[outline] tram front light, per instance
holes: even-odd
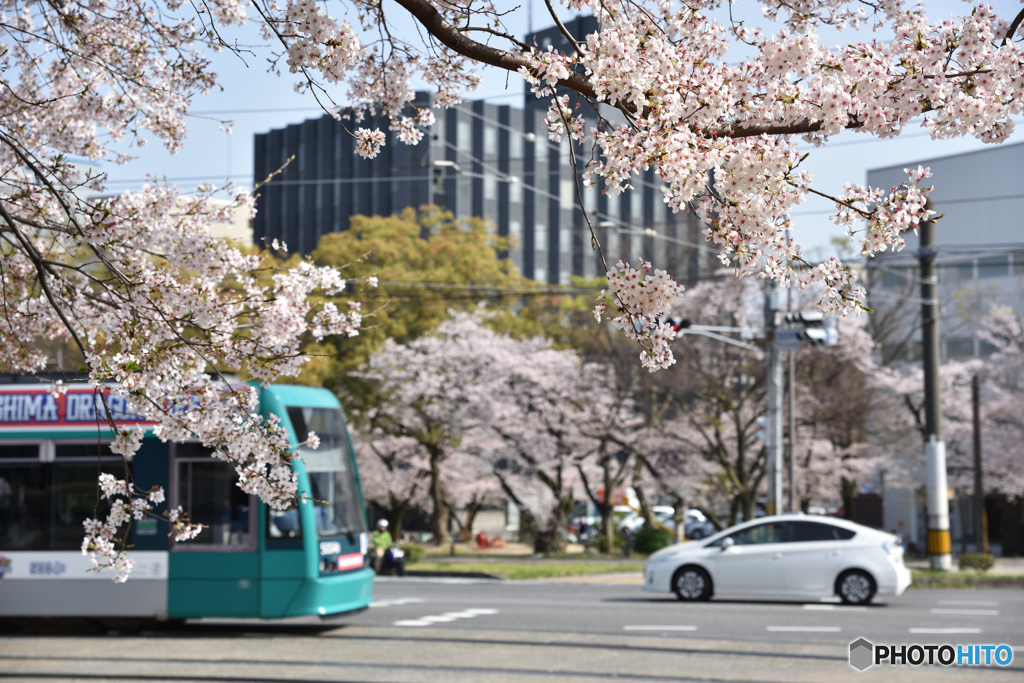
[[[328,565],[327,561],[325,559],[321,559],[319,565],[319,569],[320,573],[326,573]]]

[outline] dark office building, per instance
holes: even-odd
[[[254,225],[254,240],[284,240],[292,252],[310,253],[323,234],[348,229],[350,215],[392,215],[407,207],[435,203],[461,217],[482,216],[490,219],[499,235],[512,235],[519,247],[510,255],[525,277],[552,283],[568,283],[571,275],[603,275],[577,198],[568,142],[550,143],[544,121],[551,98],[537,98],[527,90],[524,109],[472,100],[449,110],[432,106],[437,122],[415,147],[399,142],[382,117],[368,117],[357,126],[386,130],[388,141],[377,158],[367,161],[353,152],[353,138],[328,115],[255,136],[255,178],[264,179],[294,155],[295,159],[260,191]],[[703,242],[698,225],[690,214],[672,214],[663,200],[663,187],[651,171],[631,183],[637,189],[616,196],[603,193],[600,186],[583,191],[584,205],[604,245],[609,265],[621,258],[635,262],[641,255],[683,279],[697,276],[702,251],[689,245]],[[569,46],[557,27],[528,36],[542,50],[550,43],[560,50]],[[584,36],[597,28],[591,16],[571,20],[567,25],[573,35]],[[591,149],[576,144],[577,173],[581,177]],[[417,107],[431,106],[431,94],[420,92],[413,103]],[[619,112],[607,107],[601,113],[614,122]]]

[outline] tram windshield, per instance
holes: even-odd
[[[311,483],[311,494],[314,499],[316,524],[319,537],[325,537],[363,533],[366,529],[365,520],[361,507],[346,435],[345,424],[340,410],[334,409],[299,407],[289,407],[287,411],[299,441],[305,441],[309,432],[314,432],[320,439],[320,447],[314,450],[304,446],[300,446],[300,454]]]

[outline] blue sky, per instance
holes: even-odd
[[[213,56],[213,66],[223,88],[194,100],[185,149],[173,156],[153,141],[142,150],[132,150],[137,159],[124,166],[106,165],[112,191],[139,188],[146,173],[173,181],[185,192],[204,180],[223,184],[228,178],[238,184],[252,186],[253,135],[322,114],[312,97],[294,92],[294,80],[286,71],[280,78],[266,72],[266,51],[257,49],[240,57],[226,50]],[[897,139],[883,140],[847,131],[822,148],[807,147],[811,154],[804,166],[814,172],[815,189],[838,194],[845,182],[865,183],[867,169],[919,161],[981,148],[982,144],[973,139],[932,141],[915,123]],[[827,219],[833,205],[821,198],[810,198],[790,214],[798,221],[797,240],[810,254],[820,257],[832,253],[831,238],[843,233]],[[466,97],[522,106],[523,82],[517,75],[487,69],[482,89]],[[969,12],[970,5],[953,0],[926,3],[931,18]],[[520,36],[527,32],[526,0],[508,19],[507,26]],[[541,0],[534,0],[533,26],[536,31],[551,25]],[[822,29],[820,38],[825,45],[844,44],[854,39],[850,32],[840,34]],[[258,34],[250,27],[233,32],[232,37],[244,44],[261,44]],[[220,121],[226,119],[234,121],[234,132],[230,136],[222,131]],[[388,3],[391,16],[400,17],[401,8]],[[338,88],[332,95],[344,104],[344,88]],[[337,3],[328,6],[328,11],[342,19]],[[397,22],[399,30],[414,28],[407,22]],[[1018,132],[1009,140],[1014,143],[1024,139]],[[747,15],[749,23],[757,23],[757,15]],[[562,7],[565,18],[572,15]]]

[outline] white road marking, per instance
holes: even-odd
[[[627,631],[697,631],[697,627],[693,625],[666,625],[662,626],[654,625],[627,625],[622,628]]]
[[[767,626],[766,629],[769,632],[799,632],[812,633],[816,632],[827,633],[834,633],[841,632],[841,627],[835,626]]]
[[[970,616],[999,616],[1000,612],[997,610],[973,609],[939,608],[931,608],[931,614]]]
[[[965,606],[988,607],[997,607],[1000,605],[1000,601],[989,600],[939,600],[936,604],[950,606]]]
[[[449,612],[438,615],[431,615],[425,616],[415,619],[400,620],[393,622],[393,626],[412,627],[421,627],[441,623],[447,623],[462,619],[474,618],[478,616],[498,614],[498,610],[489,608],[470,608],[465,610],[456,612]]]
[[[908,629],[909,633],[914,634],[981,634],[983,629],[977,628],[912,628],[914,627]]]
[[[831,604],[804,604],[803,609],[811,610],[826,611],[866,611],[868,608],[861,606],[847,606]]]
[[[400,598],[389,600],[374,601],[368,606],[372,608],[399,606],[410,604],[416,604],[425,602],[425,598],[408,597],[406,598]]]

